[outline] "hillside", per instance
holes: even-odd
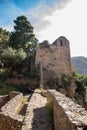
[[[76,69],[78,73],[82,74],[86,74],[87,76],[87,57],[84,57],[80,56],[78,57],[72,57],[72,63],[75,68]]]

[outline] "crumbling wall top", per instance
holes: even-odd
[[[69,44],[69,42],[67,38],[63,36],[61,36],[55,40],[52,44],[53,45],[61,45],[61,46],[65,44]]]
[[[68,44],[69,44],[69,42],[67,38],[63,36],[61,36],[58,38],[51,44],[46,40],[41,43],[40,43],[37,45],[41,48],[40,49],[46,48],[50,48],[55,45],[56,46],[62,46]]]

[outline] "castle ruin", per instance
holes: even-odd
[[[72,71],[71,68],[71,59],[70,52],[69,41],[63,36],[60,37],[53,42],[53,44],[43,43],[37,45],[36,58],[35,62],[36,68],[40,68],[38,69],[42,68],[42,72],[40,69],[41,72],[39,73],[43,73],[42,79],[44,76],[44,80],[46,80],[50,78],[55,78],[56,75],[62,75],[60,74],[70,75]],[[43,67],[40,67],[41,66]]]

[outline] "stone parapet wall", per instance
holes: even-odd
[[[11,95],[11,97],[13,97],[10,101],[9,101],[1,108],[0,117],[0,130],[21,130],[22,125],[23,121],[23,119],[24,117],[20,115],[17,114],[19,113],[17,113],[20,106],[22,102],[23,96],[23,94],[21,93],[19,93],[14,97],[14,94]]]
[[[5,104],[1,109],[2,112],[5,112],[9,114],[10,113],[14,113],[14,115],[17,111],[21,103],[23,98],[23,94],[21,93],[17,95]]]
[[[6,103],[17,95],[21,93],[14,91],[12,92],[8,95],[0,95],[0,110],[2,106],[3,107]]]
[[[60,93],[55,90],[48,90],[46,94],[45,94],[47,97],[49,103],[50,101],[53,105],[54,118],[54,122],[55,130],[86,130],[87,128],[87,111],[79,105],[75,103],[70,99],[65,96],[65,95]]]

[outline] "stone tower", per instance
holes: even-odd
[[[39,67],[40,64],[40,67],[42,63],[42,67],[41,67],[43,72],[43,77],[45,81],[46,78],[46,80],[50,78],[55,78],[57,74],[58,75],[64,74],[69,75],[71,74],[71,61],[70,52],[69,41],[63,36],[60,37],[53,42],[53,44],[42,43],[37,45],[36,58],[35,62],[36,68],[40,68]]]

